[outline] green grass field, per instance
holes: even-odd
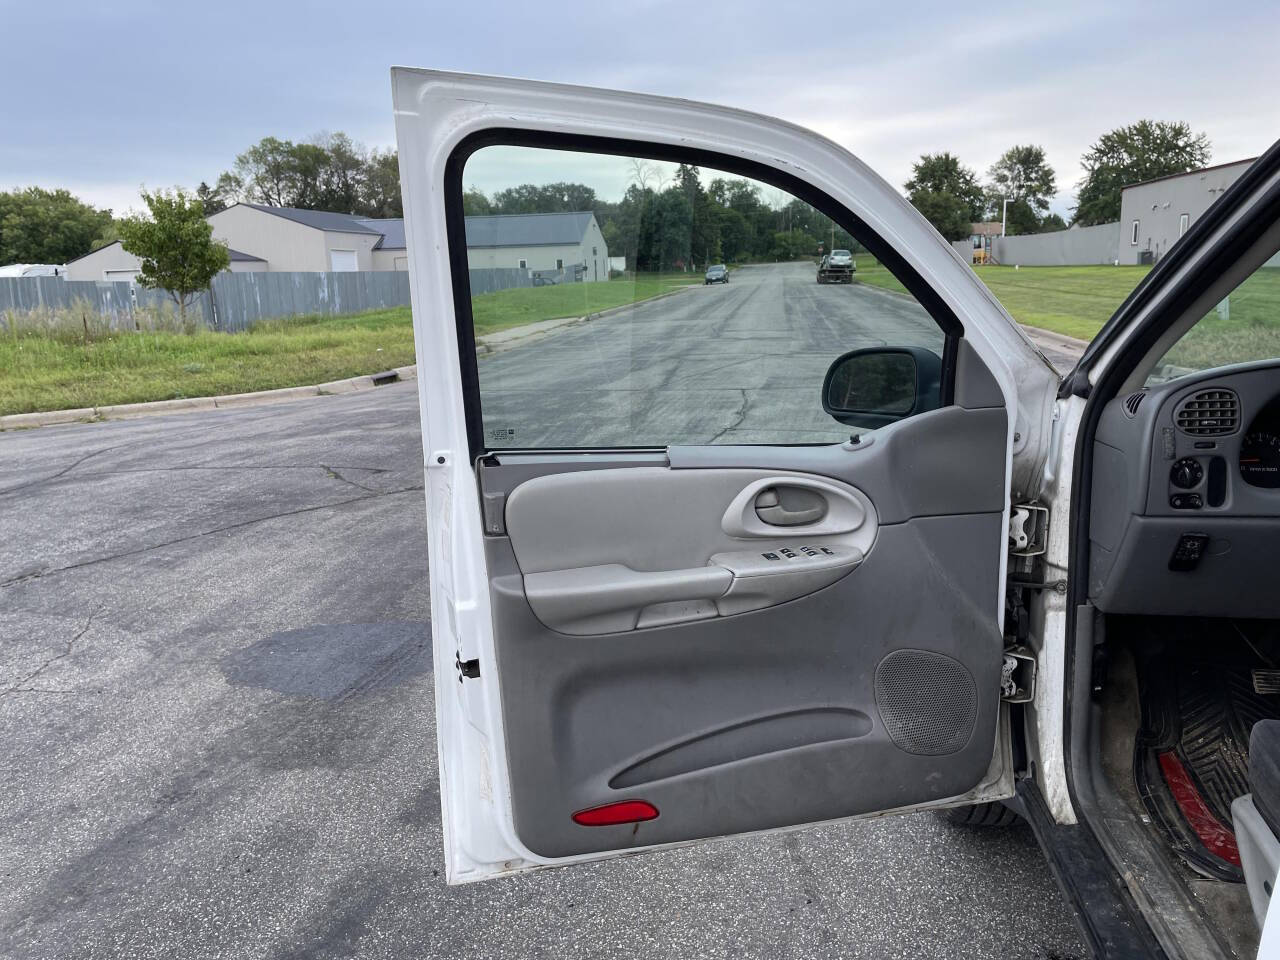
[[[350,316],[297,318],[264,323],[247,332],[231,334],[202,330],[192,333],[165,331],[118,334],[85,340],[69,335],[51,336],[34,333],[0,334],[0,414],[7,414],[224,394],[312,384],[380,371],[414,363],[414,341],[409,308],[404,307]]]
[[[1079,267],[1024,267],[978,266],[973,269],[1018,322],[1087,340],[1093,337],[1150,269],[1146,267],[1083,266]],[[862,282],[905,293],[905,288],[882,266],[868,255],[859,255],[856,279]]]
[[[606,283],[580,283],[506,290],[473,297],[473,312],[475,331],[478,336],[546,319],[581,316],[653,297],[690,284],[702,283],[702,273],[670,273],[666,274],[641,274],[636,277],[610,280]]]
[[[1018,322],[1087,340],[1093,337],[1151,268],[1101,266],[1035,267],[976,266],[975,272]],[[1202,320],[1171,350],[1165,360],[1169,365],[1199,369],[1265,357],[1280,357],[1280,268],[1261,268],[1230,294],[1226,306]],[[858,256],[857,281],[906,294],[906,290],[889,271],[868,255]]]

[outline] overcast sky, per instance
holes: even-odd
[[[1058,212],[1071,206],[1081,153],[1101,132],[1138,119],[1186,120],[1212,140],[1214,163],[1254,156],[1280,136],[1280,9],[1272,2],[1073,3],[1036,3],[1023,10],[996,3],[858,3],[851,0],[758,4],[743,0],[726,5],[656,2],[553,4],[460,2],[296,3],[222,1],[214,4],[0,0],[3,52],[0,56],[0,188],[33,185],[68,188],[88,202],[122,212],[137,204],[137,189],[212,182],[245,147],[268,135],[298,140],[323,130],[342,130],[370,147],[394,145],[388,67],[395,64],[529,77],[681,96],[755,110],[814,128],[840,142],[900,187],[920,153],[950,150],[981,174],[1014,143],[1041,143],[1059,176]]]

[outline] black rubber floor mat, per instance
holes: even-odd
[[[1218,879],[1239,882],[1244,879],[1231,826],[1230,804],[1248,791],[1248,741],[1253,724],[1263,718],[1280,717],[1280,696],[1256,693],[1252,670],[1264,665],[1244,643],[1213,631],[1212,635],[1166,637],[1140,661],[1139,674],[1143,725],[1135,745],[1134,772],[1138,791],[1154,823],[1168,836],[1174,849],[1196,872]]]

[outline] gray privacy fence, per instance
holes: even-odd
[[[1120,223],[1111,223],[1040,234],[1005,237],[993,237],[991,248],[993,263],[1010,266],[1061,266],[1111,264],[1118,258],[1120,235]],[[971,260],[973,249],[971,241],[967,239],[953,242],[953,246],[966,261]]]
[[[408,274],[403,271],[377,272],[290,272],[222,273],[213,279],[211,290],[196,297],[187,314],[200,319],[213,330],[240,331],[261,319],[300,315],[341,315],[410,304]],[[108,319],[112,326],[132,327],[135,310],[173,305],[166,291],[152,290],[127,282],[68,281],[52,277],[32,278],[0,278],[0,324],[4,324],[4,313],[48,309],[63,310],[84,307]]]
[[[1055,266],[1111,264],[1117,259],[1120,239],[1120,224],[1116,222],[1047,233],[1012,237],[993,238],[992,251],[996,263],[1006,265],[1039,266]]]
[[[506,289],[534,286],[530,270],[518,268],[473,268],[468,270],[472,295],[491,293]]]
[[[410,304],[408,273],[404,271],[372,272],[281,272],[221,273],[212,281],[211,290],[196,297],[188,310],[188,316],[202,320],[211,330],[242,331],[260,319],[303,315],[341,315]],[[106,318],[113,327],[132,328],[135,310],[172,307],[172,300],[165,291],[144,288],[128,281],[69,281],[56,277],[32,277],[24,278],[0,278],[0,328],[5,327],[5,313],[45,309],[64,310],[84,308]],[[472,294],[489,293],[505,289],[535,286],[531,271],[517,268],[485,268],[469,270]]]

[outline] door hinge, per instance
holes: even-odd
[[[1026,703],[1033,699],[1035,690],[1036,670],[1036,658],[1034,652],[1028,647],[1019,645],[1008,648],[1004,651],[1000,683],[1002,700],[1009,703]]]
[[[461,660],[460,652],[455,652],[455,666],[458,672],[458,678],[460,683],[464,678],[471,679],[479,678],[480,674],[479,663],[478,659]]]
[[[1046,551],[1049,516],[1049,507],[1036,503],[1020,503],[1012,506],[1009,518],[1009,551],[1012,556],[1028,557],[1042,555]]]

